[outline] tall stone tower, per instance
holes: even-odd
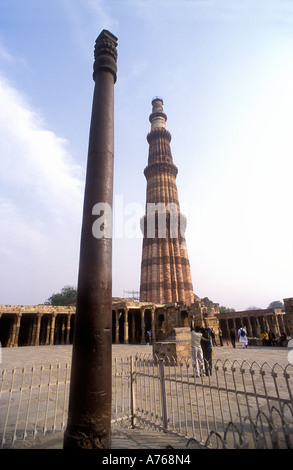
[[[167,117],[163,110],[163,101],[160,97],[152,100],[152,112],[149,118],[151,125],[151,130],[147,137],[149,145],[148,165],[143,172],[147,180],[146,201],[146,213],[142,221],[143,239],[141,270],[140,302],[167,303],[182,301],[189,305],[194,302],[194,296],[189,263],[184,234],[186,225],[185,217],[181,214],[176,183],[177,169],[173,162],[170,144],[171,140],[171,135],[166,128]]]

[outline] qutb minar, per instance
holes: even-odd
[[[194,302],[194,295],[189,262],[184,233],[186,224],[186,220],[180,210],[176,179],[178,170],[173,161],[170,144],[172,136],[166,128],[167,117],[163,110],[163,101],[160,97],[152,100],[152,112],[149,118],[151,125],[151,130],[147,137],[149,147],[148,164],[144,171],[147,182],[146,197],[146,214],[141,222],[144,236],[143,241],[141,268],[140,302],[162,303],[185,302],[188,306]]]

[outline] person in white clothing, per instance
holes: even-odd
[[[243,348],[247,348],[248,342],[247,333],[244,327],[241,327],[238,331],[238,336],[240,343],[241,341],[242,347]]]
[[[195,374],[198,378],[200,375],[200,370],[204,368],[204,363],[203,352],[201,346],[201,340],[202,334],[200,331],[200,327],[195,325],[195,329],[191,331],[191,338],[192,358],[194,366]]]

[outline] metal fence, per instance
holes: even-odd
[[[289,364],[284,368],[277,364],[271,366],[266,363],[263,364],[233,361],[216,361],[211,374],[195,376],[193,367],[189,361],[156,361],[151,358],[137,357],[132,379],[135,383],[135,414],[132,418],[135,424],[150,425],[169,432],[192,438],[193,445],[210,447],[293,448],[293,400],[292,396],[293,384],[293,365]]]
[[[130,356],[114,357],[112,364],[112,426],[155,428],[170,433],[187,437],[189,447],[293,448],[293,365],[289,364],[284,368],[277,364],[273,365],[232,361],[216,360],[211,374],[195,377],[191,361],[159,360],[150,356]],[[2,369],[0,392],[0,441],[2,447],[12,447],[14,442],[43,434],[61,431],[66,427],[70,376],[70,364],[45,364],[40,366],[28,365],[20,369]]]
[[[24,440],[31,437],[49,432],[56,432],[64,429],[67,419],[67,414],[70,378],[70,364],[55,364],[47,363],[40,366],[29,364],[21,368],[3,369],[1,373],[0,396],[0,439],[1,447],[11,447],[16,440]]]

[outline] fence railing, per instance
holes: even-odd
[[[280,448],[293,448],[293,364],[288,364],[285,368],[277,364],[273,365],[232,361],[216,360],[211,374],[195,377],[191,361],[159,360],[151,356],[129,356],[114,357],[112,364],[112,426],[156,428],[165,432],[186,436],[189,440],[189,446],[223,447]],[[3,369],[1,374],[0,395],[0,442],[2,447],[11,447],[15,441],[63,430],[66,426],[70,376],[70,364],[46,364],[38,366],[29,364],[21,368]]]
[[[293,365],[289,364],[284,368],[277,364],[273,365],[243,362],[217,360],[210,375],[195,377],[193,367],[189,361],[158,361],[148,358],[138,357],[134,371],[136,384],[136,408],[135,423],[154,426],[166,432],[170,432],[192,438],[201,445],[216,447],[289,448],[293,448]]]
[[[0,438],[1,446],[5,448],[5,444],[9,447],[17,440],[33,437],[40,433],[55,432],[64,429],[67,421],[67,412],[69,391],[70,375],[70,364],[55,364],[47,363],[40,366],[29,364],[21,368],[3,369],[1,373],[0,396]]]

